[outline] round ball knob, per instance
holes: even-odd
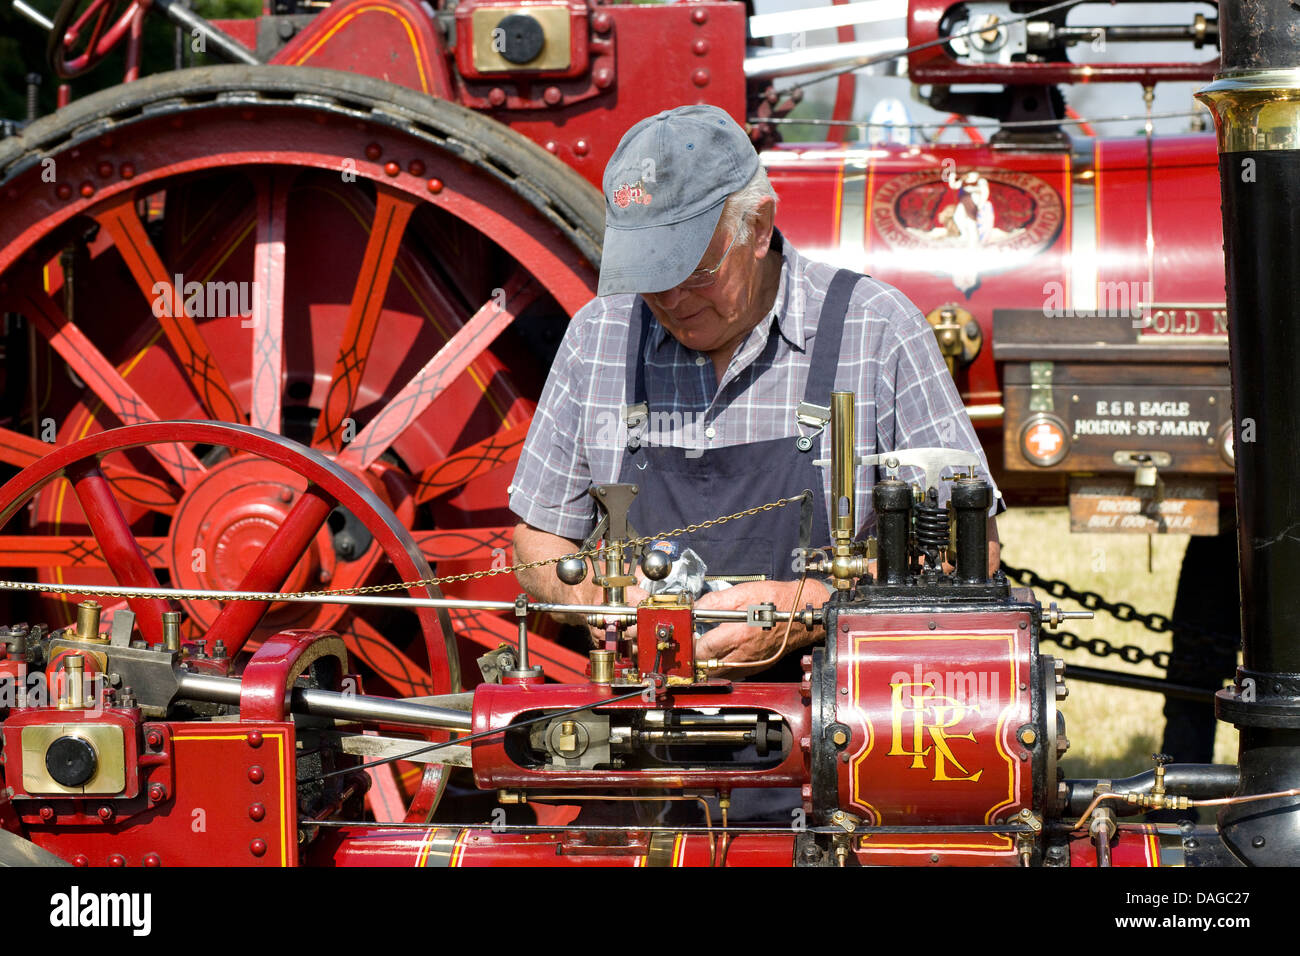
[[[567,585],[576,585],[583,581],[587,572],[587,565],[584,558],[573,556],[562,559],[557,565],[556,572],[560,581]]]
[[[647,579],[653,581],[659,581],[665,579],[671,571],[672,558],[662,550],[652,549],[645,554],[641,561],[641,569]]]

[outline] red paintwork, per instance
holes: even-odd
[[[807,754],[799,742],[810,735],[808,705],[798,684],[749,684],[722,685],[714,693],[668,694],[651,704],[635,698],[599,708],[607,712],[673,707],[767,710],[782,715],[796,742],[784,760],[771,769],[742,771],[691,768],[669,771],[533,769],[523,768],[510,759],[501,735],[472,742],[474,778],[479,789],[538,787],[569,789],[588,787],[678,788],[785,787],[802,786],[808,779]],[[499,727],[524,715],[537,716],[545,710],[558,710],[593,704],[621,693],[607,685],[547,685],[526,686],[480,685],[474,696],[473,732]]]
[[[632,867],[647,866],[649,834],[635,830],[611,838],[608,833],[575,831],[516,833],[495,833],[487,828],[431,827],[425,830],[396,830],[377,827],[340,828],[310,861],[324,865],[453,867],[578,866]],[[794,851],[794,832],[733,835],[725,849],[721,837],[712,846],[706,833],[684,833],[675,835],[666,866],[790,866]],[[618,842],[603,843],[602,838]]]
[[[642,675],[656,673],[668,677],[677,677],[695,681],[695,667],[692,610],[689,606],[677,607],[644,604],[638,607],[636,627],[638,636],[636,643],[637,652],[636,667]],[[660,638],[657,632],[660,627],[668,628],[668,637]],[[657,646],[662,643],[670,644],[667,649],[660,651]]]
[[[744,40],[745,5],[715,2],[646,6],[632,4],[601,6],[589,17],[586,5],[572,0],[574,66],[571,77],[522,72],[518,78],[482,78],[461,72],[470,61],[470,22],[474,9],[520,4],[471,2],[456,5],[458,71],[447,74],[440,40],[429,30],[427,16],[398,0],[349,0],[333,4],[275,57],[278,63],[347,69],[378,77],[454,101],[489,115],[549,150],[598,187],[606,164],[624,131],[643,117],[687,103],[706,102],[723,108],[739,122],[745,122]],[[654,84],[640,83],[634,78],[654,76]]]
[[[1185,865],[1182,836],[1176,825],[1138,824],[1119,823],[1117,835],[1111,845],[1111,866],[1116,867],[1147,868]],[[1095,846],[1086,834],[1074,834],[1070,844],[1070,867],[1093,868],[1097,867]]]
[[[240,676],[242,683],[239,707],[240,718],[249,721],[283,721],[287,717],[294,680],[315,660],[326,654],[337,657],[340,662],[340,675],[348,672],[347,654],[341,643],[332,633],[309,630],[291,630],[281,632],[263,643],[246,664]]]
[[[1146,145],[1144,140],[1099,140],[1081,154],[993,148],[980,144],[921,146],[833,147],[823,143],[784,147],[764,153],[764,161],[780,200],[777,224],[803,254],[864,272],[897,287],[925,313],[952,302],[971,312],[982,328],[983,346],[972,365],[957,372],[958,389],[969,404],[1001,402],[1000,370],[994,364],[992,318],[995,309],[1045,309],[1055,288],[1068,308],[1077,298],[1078,255],[1095,264],[1098,283],[1139,283],[1135,291],[1158,302],[1222,303],[1223,287],[1217,156],[1213,135],[1163,136],[1154,140],[1153,257],[1149,273],[1146,246]],[[991,259],[989,270],[977,274],[978,286],[964,291],[955,284],[952,264],[970,261],[951,240],[899,235],[896,219],[897,203],[904,198],[929,201],[934,216],[953,204],[939,178],[947,168],[960,176],[976,169],[994,182],[995,229],[1019,229],[1022,246],[1004,266]],[[1073,232],[1081,198],[1096,203],[1091,248],[1077,252]],[[1026,183],[1054,198],[1049,209],[1010,206],[1012,200],[1024,201]],[[1182,333],[1157,316],[1150,335]],[[1216,333],[1209,310],[1203,310],[1198,335]],[[845,221],[865,222],[861,234],[846,234]],[[1036,230],[1046,234],[1028,242]]]
[[[39,802],[57,807],[53,824],[42,821],[34,801],[18,801],[29,840],[77,865],[294,866],[298,863],[294,726],[290,722],[144,723],[143,735],[155,730],[163,735],[163,745],[137,757],[131,743],[128,769],[139,763],[141,796],[132,800],[121,798]],[[64,721],[70,712],[35,711],[32,723]],[[155,805],[147,795],[152,783],[161,783],[166,789],[164,800]],[[97,808],[107,803],[115,808],[116,815],[107,825],[97,817]],[[137,740],[138,712],[127,740]],[[266,845],[262,853],[254,852],[254,840]],[[70,810],[81,804],[86,811],[74,816]],[[12,715],[5,723],[6,734],[16,718]]]
[[[893,826],[920,824],[994,824],[1035,805],[1032,780],[1033,754],[1015,738],[1019,727],[1030,723],[1030,643],[1027,614],[956,613],[944,614],[892,614],[842,615],[837,633],[837,686],[850,690],[837,698],[834,718],[850,728],[849,761],[840,765],[839,806],[861,817],[868,825]],[[990,854],[1015,851],[1011,837],[969,834],[960,843],[985,848]],[[873,838],[872,845],[931,844],[927,837]]]

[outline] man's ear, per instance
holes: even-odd
[[[770,246],[774,225],[774,219],[776,203],[771,196],[763,196],[753,214],[754,255],[756,259],[761,259],[766,256]]]

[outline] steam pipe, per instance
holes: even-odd
[[[1238,541],[1240,559],[1243,660],[1235,686],[1216,693],[1216,714],[1239,728],[1240,796],[1274,793],[1300,786],[1300,606],[1293,597],[1300,585],[1300,498],[1293,493],[1296,436],[1300,434],[1300,395],[1295,388],[1295,370],[1300,361],[1300,331],[1291,320],[1300,287],[1300,8],[1271,0],[1223,0],[1219,5],[1222,63],[1213,83],[1196,94],[1214,113],[1219,147],[1232,387]],[[1225,806],[1218,818],[1225,844],[1237,857],[1253,865],[1291,865],[1300,846],[1300,805],[1290,796]]]

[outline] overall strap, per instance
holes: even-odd
[[[814,429],[811,435],[801,433],[795,445],[800,452],[807,453],[813,448],[815,436],[823,431],[830,419],[831,394],[833,390],[841,352],[844,322],[854,288],[863,275],[847,270],[838,270],[829,284],[820,313],[803,399],[796,410],[796,418],[799,425]]]
[[[644,300],[638,297],[629,316],[628,335],[628,351],[626,368],[625,403],[623,410],[623,419],[629,433],[628,448],[635,451],[641,441],[630,433],[647,420],[649,415],[644,354],[652,328],[653,319]]]
[[[839,270],[831,280],[821,308],[803,401],[829,408],[840,358],[844,324],[854,288],[863,275],[848,270]]]

